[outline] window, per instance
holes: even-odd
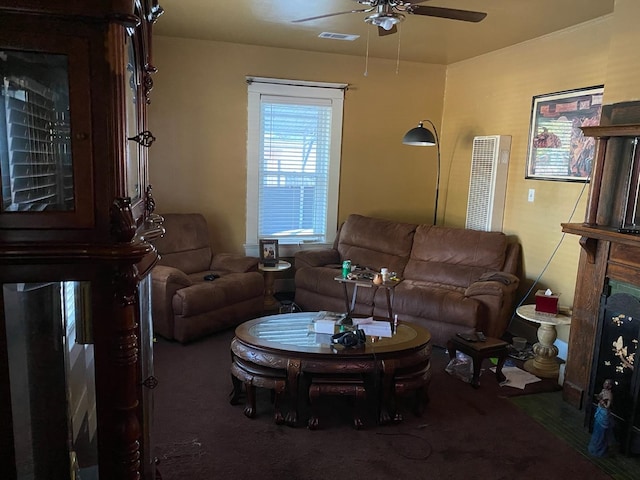
[[[281,256],[291,255],[302,243],[324,244],[332,243],[336,232],[342,122],[344,84],[324,84],[266,79],[249,78],[248,98],[247,199],[247,226],[246,249],[248,254],[257,255],[258,240],[268,238],[278,239]]]

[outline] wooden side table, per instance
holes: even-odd
[[[559,313],[555,316],[536,312],[534,304],[520,306],[516,309],[516,313],[525,320],[531,321],[539,324],[537,332],[538,343],[533,345],[534,358],[526,361],[524,365],[525,370],[537,376],[545,378],[556,378],[559,374],[559,362],[557,357],[558,349],[554,344],[557,337],[557,331],[556,326],[570,324],[571,317]]]
[[[264,307],[265,311],[277,310],[278,302],[274,297],[274,291],[275,273],[285,271],[291,268],[291,263],[280,259],[276,265],[272,266],[267,266],[261,263],[258,266],[259,270],[263,272],[265,288]]]
[[[493,357],[498,357],[498,362],[496,368],[496,378],[499,383],[505,382],[506,377],[502,372],[503,365],[508,355],[508,343],[496,338],[487,337],[485,342],[470,342],[458,337],[452,337],[447,343],[447,348],[450,359],[455,359],[457,350],[471,357],[473,362],[473,375],[471,383],[472,387],[478,388],[479,384],[479,378],[483,359]]]
[[[386,294],[388,317],[389,321],[393,323],[393,308],[392,310],[394,288],[402,281],[402,279],[394,280],[389,280],[378,285],[374,284],[372,280],[364,279],[349,279],[341,276],[337,276],[333,279],[343,285],[346,309],[347,316],[350,318],[354,310],[357,298],[357,292],[359,287],[368,288],[376,287],[377,288],[385,288]],[[353,290],[350,303],[347,286],[347,284],[353,284]]]

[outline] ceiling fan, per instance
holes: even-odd
[[[332,13],[295,20],[292,22],[297,23],[350,13],[373,13],[365,17],[365,22],[378,27],[378,32],[380,36],[392,34],[397,31],[397,24],[405,20],[405,14],[436,17],[471,22],[480,22],[486,17],[487,13],[466,10],[462,10],[442,7],[434,7],[418,5],[416,4],[423,3],[430,0],[421,0],[413,2],[409,2],[397,0],[353,0],[360,4],[368,6],[368,8]]]

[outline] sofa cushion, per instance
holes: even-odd
[[[347,218],[341,228],[337,247],[340,254],[341,260],[351,260],[352,264],[377,270],[384,267],[401,276],[412,248],[413,238],[417,225],[385,220],[353,214]]]
[[[179,234],[166,235],[153,241],[160,255],[159,265],[171,265],[188,274],[196,273],[210,269],[212,257],[208,227],[205,218],[200,214],[163,214],[164,220],[163,225],[168,232],[179,232]]]
[[[448,324],[458,325],[462,327],[474,327],[480,315],[481,306],[479,302],[465,297],[464,290],[459,289],[449,286],[410,280],[405,280],[396,287],[394,298],[394,310],[409,316],[428,319]]]
[[[410,258],[404,271],[404,278],[414,280],[457,287],[466,288],[486,272],[502,270],[504,264],[507,245],[507,238],[502,232],[489,232],[437,226],[421,225],[416,229]]]

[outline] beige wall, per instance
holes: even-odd
[[[449,177],[444,180],[447,201],[446,224],[464,225],[466,208],[465,195],[469,177],[472,136],[500,134],[512,135],[512,143],[504,225],[504,230],[517,236],[523,245],[526,281],[522,293],[541,275],[539,286],[559,292],[561,306],[572,306],[579,254],[578,237],[572,235],[562,236],[560,222],[580,222],[584,220],[589,185],[574,183],[528,180],[524,179],[532,99],[535,95],[601,84],[605,85],[604,103],[609,104],[640,99],[640,65],[635,47],[640,43],[640,33],[634,21],[640,13],[640,4],[634,0],[616,0],[614,14],[532,41],[453,65],[448,66],[443,122],[442,149]],[[559,330],[559,339],[568,339],[568,326]],[[528,189],[535,189],[535,202],[527,202]]]
[[[447,204],[446,224],[463,226],[465,221],[467,189],[469,178],[472,137],[480,135],[512,135],[512,140],[503,231],[517,236],[523,247],[526,279],[522,294],[541,273],[563,236],[560,224],[569,221],[574,207],[578,204],[573,221],[583,222],[588,188],[583,183],[525,180],[525,173],[532,100],[532,96],[576,88],[604,84],[611,22],[610,16],[506,49],[448,66],[443,125],[442,151],[450,176],[445,180]],[[571,307],[579,254],[578,237],[566,236],[540,281],[540,286],[561,293],[560,305]],[[532,204],[527,199],[529,189],[535,189],[535,199]]]
[[[365,58],[339,55],[311,53],[291,50],[161,37],[154,40],[154,63],[157,67],[149,112],[151,130],[157,139],[150,151],[150,176],[157,212],[202,212],[214,228],[214,243],[219,250],[242,252],[245,235],[247,95],[245,75],[347,83],[351,85],[345,96],[339,215],[339,222],[352,212],[409,221],[425,222],[432,218],[434,189],[435,149],[402,146],[401,137],[422,118],[431,118],[439,126],[444,95],[445,66],[402,62],[396,75],[396,62],[370,58],[365,76]]]
[[[612,22],[611,30],[612,34],[609,46],[609,57],[607,67],[607,78],[604,98],[605,104],[613,104],[628,101],[640,100],[640,62],[638,58],[638,45],[640,45],[640,30],[637,23],[640,13],[640,3],[636,0],[615,0],[615,12]]]

